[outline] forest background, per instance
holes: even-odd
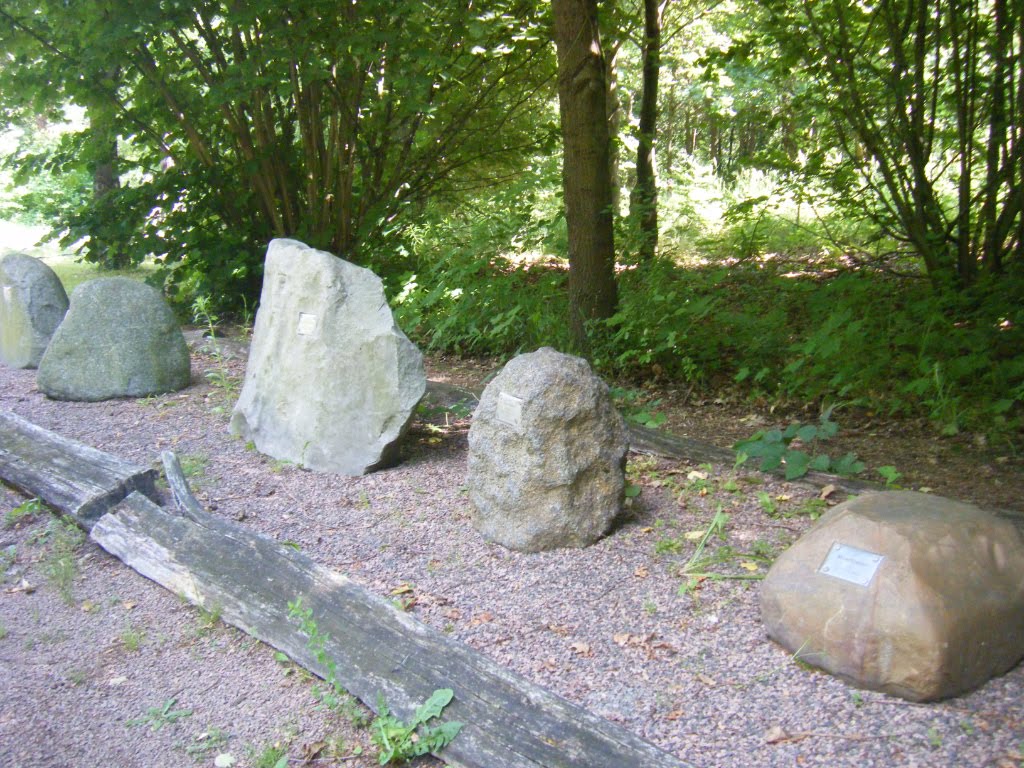
[[[927,417],[947,436],[967,429],[1018,449],[1024,412],[1024,8],[1013,0],[606,0],[385,0],[221,3],[171,0],[1,0],[0,5],[0,110],[7,135],[0,217],[45,225],[59,242],[105,270],[155,264],[150,276],[187,317],[193,307],[245,319],[256,307],[267,240],[288,235],[373,269],[383,278],[403,329],[430,351],[504,357],[544,345],[582,352],[605,374],[636,382],[673,381],[696,392],[731,390],[745,397]],[[581,227],[580,198],[595,218]],[[569,156],[581,138],[593,153]]]

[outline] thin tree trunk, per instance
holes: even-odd
[[[655,156],[655,138],[657,127],[658,101],[658,83],[660,71],[660,57],[662,18],[668,0],[644,0],[645,29],[642,70],[642,88],[639,119],[636,186],[631,197],[631,217],[636,222],[640,234],[639,257],[645,261],[653,259],[656,253],[658,241],[658,222]]]
[[[611,182],[609,168],[609,140],[606,101],[605,69],[598,30],[596,0],[553,0],[554,31],[558,57],[558,84],[561,124],[564,148],[563,165],[563,184],[568,232],[570,325],[577,345],[582,351],[588,349],[588,322],[611,317],[615,310],[618,296],[614,268],[614,244]]]

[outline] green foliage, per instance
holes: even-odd
[[[132,3],[125,13],[112,14],[103,3],[13,0],[5,5],[0,41],[17,63],[0,70],[0,113],[26,121],[71,101],[85,108],[87,125],[66,140],[69,149],[40,160],[54,166],[62,160],[89,175],[114,164],[114,188],[66,203],[59,227],[67,244],[87,235],[86,258],[99,262],[132,263],[151,256],[165,267],[161,276],[186,307],[197,294],[214,297],[219,309],[240,309],[242,298],[255,299],[267,240],[291,235],[357,262],[390,265],[402,259],[397,240],[430,199],[465,200],[466,192],[520,174],[526,153],[550,144],[552,119],[545,116],[546,85],[555,65],[542,7],[499,2],[474,12],[447,0],[430,5],[373,0],[356,5],[318,2],[287,9],[267,0],[238,4],[212,2],[194,8],[172,3]],[[394,17],[402,23],[381,26],[379,19]]]
[[[171,698],[164,701],[162,705],[155,707],[150,707],[142,717],[129,720],[125,723],[130,727],[147,725],[154,731],[160,730],[165,726],[192,715],[192,709],[174,709],[177,699]]]
[[[646,427],[655,429],[660,427],[668,420],[664,412],[656,410],[661,404],[661,399],[652,399],[639,390],[635,389],[628,389],[618,386],[610,386],[610,394],[617,407],[626,419]]]
[[[863,463],[858,461],[855,453],[848,453],[837,459],[831,459],[828,454],[816,452],[819,444],[827,441],[837,433],[839,425],[831,421],[831,408],[822,413],[818,425],[793,423],[785,429],[758,430],[752,437],[737,442],[734,447],[737,453],[736,467],[740,466],[751,458],[760,459],[759,470],[770,473],[784,466],[786,480],[798,479],[812,470],[847,475],[857,474],[865,469]],[[774,510],[766,509],[766,513],[773,514]]]
[[[371,740],[379,748],[378,763],[384,765],[395,762],[406,762],[415,757],[440,751],[456,737],[462,728],[462,723],[454,721],[446,722],[432,728],[426,726],[430,721],[441,716],[444,710],[454,697],[452,689],[438,689],[417,709],[409,723],[404,723],[392,714],[381,696],[378,701],[378,715],[371,725]]]
[[[693,593],[703,581],[737,580],[746,581],[764,579],[764,573],[725,573],[709,570],[712,566],[743,556],[734,551],[731,546],[721,546],[714,552],[706,555],[706,549],[711,538],[716,537],[723,540],[726,538],[726,527],[729,517],[719,505],[712,519],[700,537],[691,556],[680,570],[680,575],[686,577],[677,592],[681,596]]]
[[[325,646],[327,637],[321,633],[310,609],[303,606],[301,596],[293,602],[289,602],[289,618],[299,621],[300,629],[308,637],[307,646],[313,653],[326,672],[324,679],[328,687],[324,688],[318,686],[314,687],[314,694],[322,708],[344,715],[356,726],[364,726],[367,721],[366,715],[355,700],[337,679],[337,663],[326,653]]]
[[[45,509],[40,499],[33,498],[26,501],[14,508],[5,512],[3,520],[3,527],[8,528],[13,527],[23,520],[29,519],[45,511]]]
[[[515,266],[498,255],[490,258],[451,253],[428,267],[424,275],[409,274],[395,302],[395,312],[399,323],[414,338],[433,351],[447,351],[462,355],[506,355],[547,345],[565,347],[567,340],[565,313],[560,296],[565,282],[564,271],[544,267],[532,268]]]
[[[254,768],[286,768],[289,762],[286,749],[278,745],[269,745],[260,751],[256,756],[254,762]]]
[[[379,698],[378,715],[371,724],[371,739],[379,748],[379,765],[395,762],[405,762],[414,757],[438,751],[451,742],[461,729],[462,723],[448,722],[429,729],[426,723],[440,716],[453,697],[451,689],[439,689],[422,705],[417,709],[411,721],[407,725],[392,715],[383,698]],[[300,629],[308,638],[307,646],[326,670],[325,678],[329,688],[315,691],[322,705],[329,709],[349,714],[354,724],[365,725],[365,718],[350,695],[338,682],[336,662],[325,652],[326,636],[321,633],[309,609],[303,607],[301,598],[289,603],[289,617],[300,622]]]
[[[42,572],[47,580],[59,593],[66,604],[73,605],[75,601],[72,589],[78,573],[77,551],[86,539],[80,528],[71,523],[55,519],[48,524],[41,537],[46,543],[46,549],[42,564]]]

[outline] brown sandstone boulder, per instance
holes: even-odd
[[[928,701],[959,695],[1014,667],[1024,655],[1024,538],[1014,525],[970,505],[915,492],[888,492],[862,496],[835,507],[774,563],[761,588],[761,611],[769,636],[803,660],[859,685],[914,701]]]

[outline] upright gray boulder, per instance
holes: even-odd
[[[386,300],[381,280],[372,272],[294,240],[278,239],[271,241],[266,256],[263,287],[242,391],[231,420],[231,431],[254,443],[259,452],[318,471],[356,476],[395,463],[400,441],[427,386],[421,353],[396,324]]]
[[[761,611],[769,636],[802,659],[861,686],[915,701],[927,701],[959,695],[1012,668],[1024,655],[1024,538],[1014,525],[967,504],[914,492],[888,492],[861,496],[837,506],[776,560],[761,587]]]
[[[473,418],[469,436],[468,483],[470,497],[476,511],[476,527],[488,539],[515,550],[532,551],[588,546],[602,536],[620,511],[623,499],[625,455],[628,447],[625,426],[610,397],[607,387],[593,372],[585,360],[546,348],[514,358],[485,389]]]
[[[8,253],[0,257],[0,362],[15,368],[37,368],[55,330],[62,320],[68,308],[68,298],[58,277],[45,263],[33,257],[19,253]]]
[[[40,363],[37,382],[40,390],[50,398],[75,401],[96,401],[120,397],[135,397],[180,390],[190,384],[190,357],[182,332],[172,312],[158,290],[138,281],[121,277],[94,279],[80,285],[73,291],[68,312],[53,337]]]

